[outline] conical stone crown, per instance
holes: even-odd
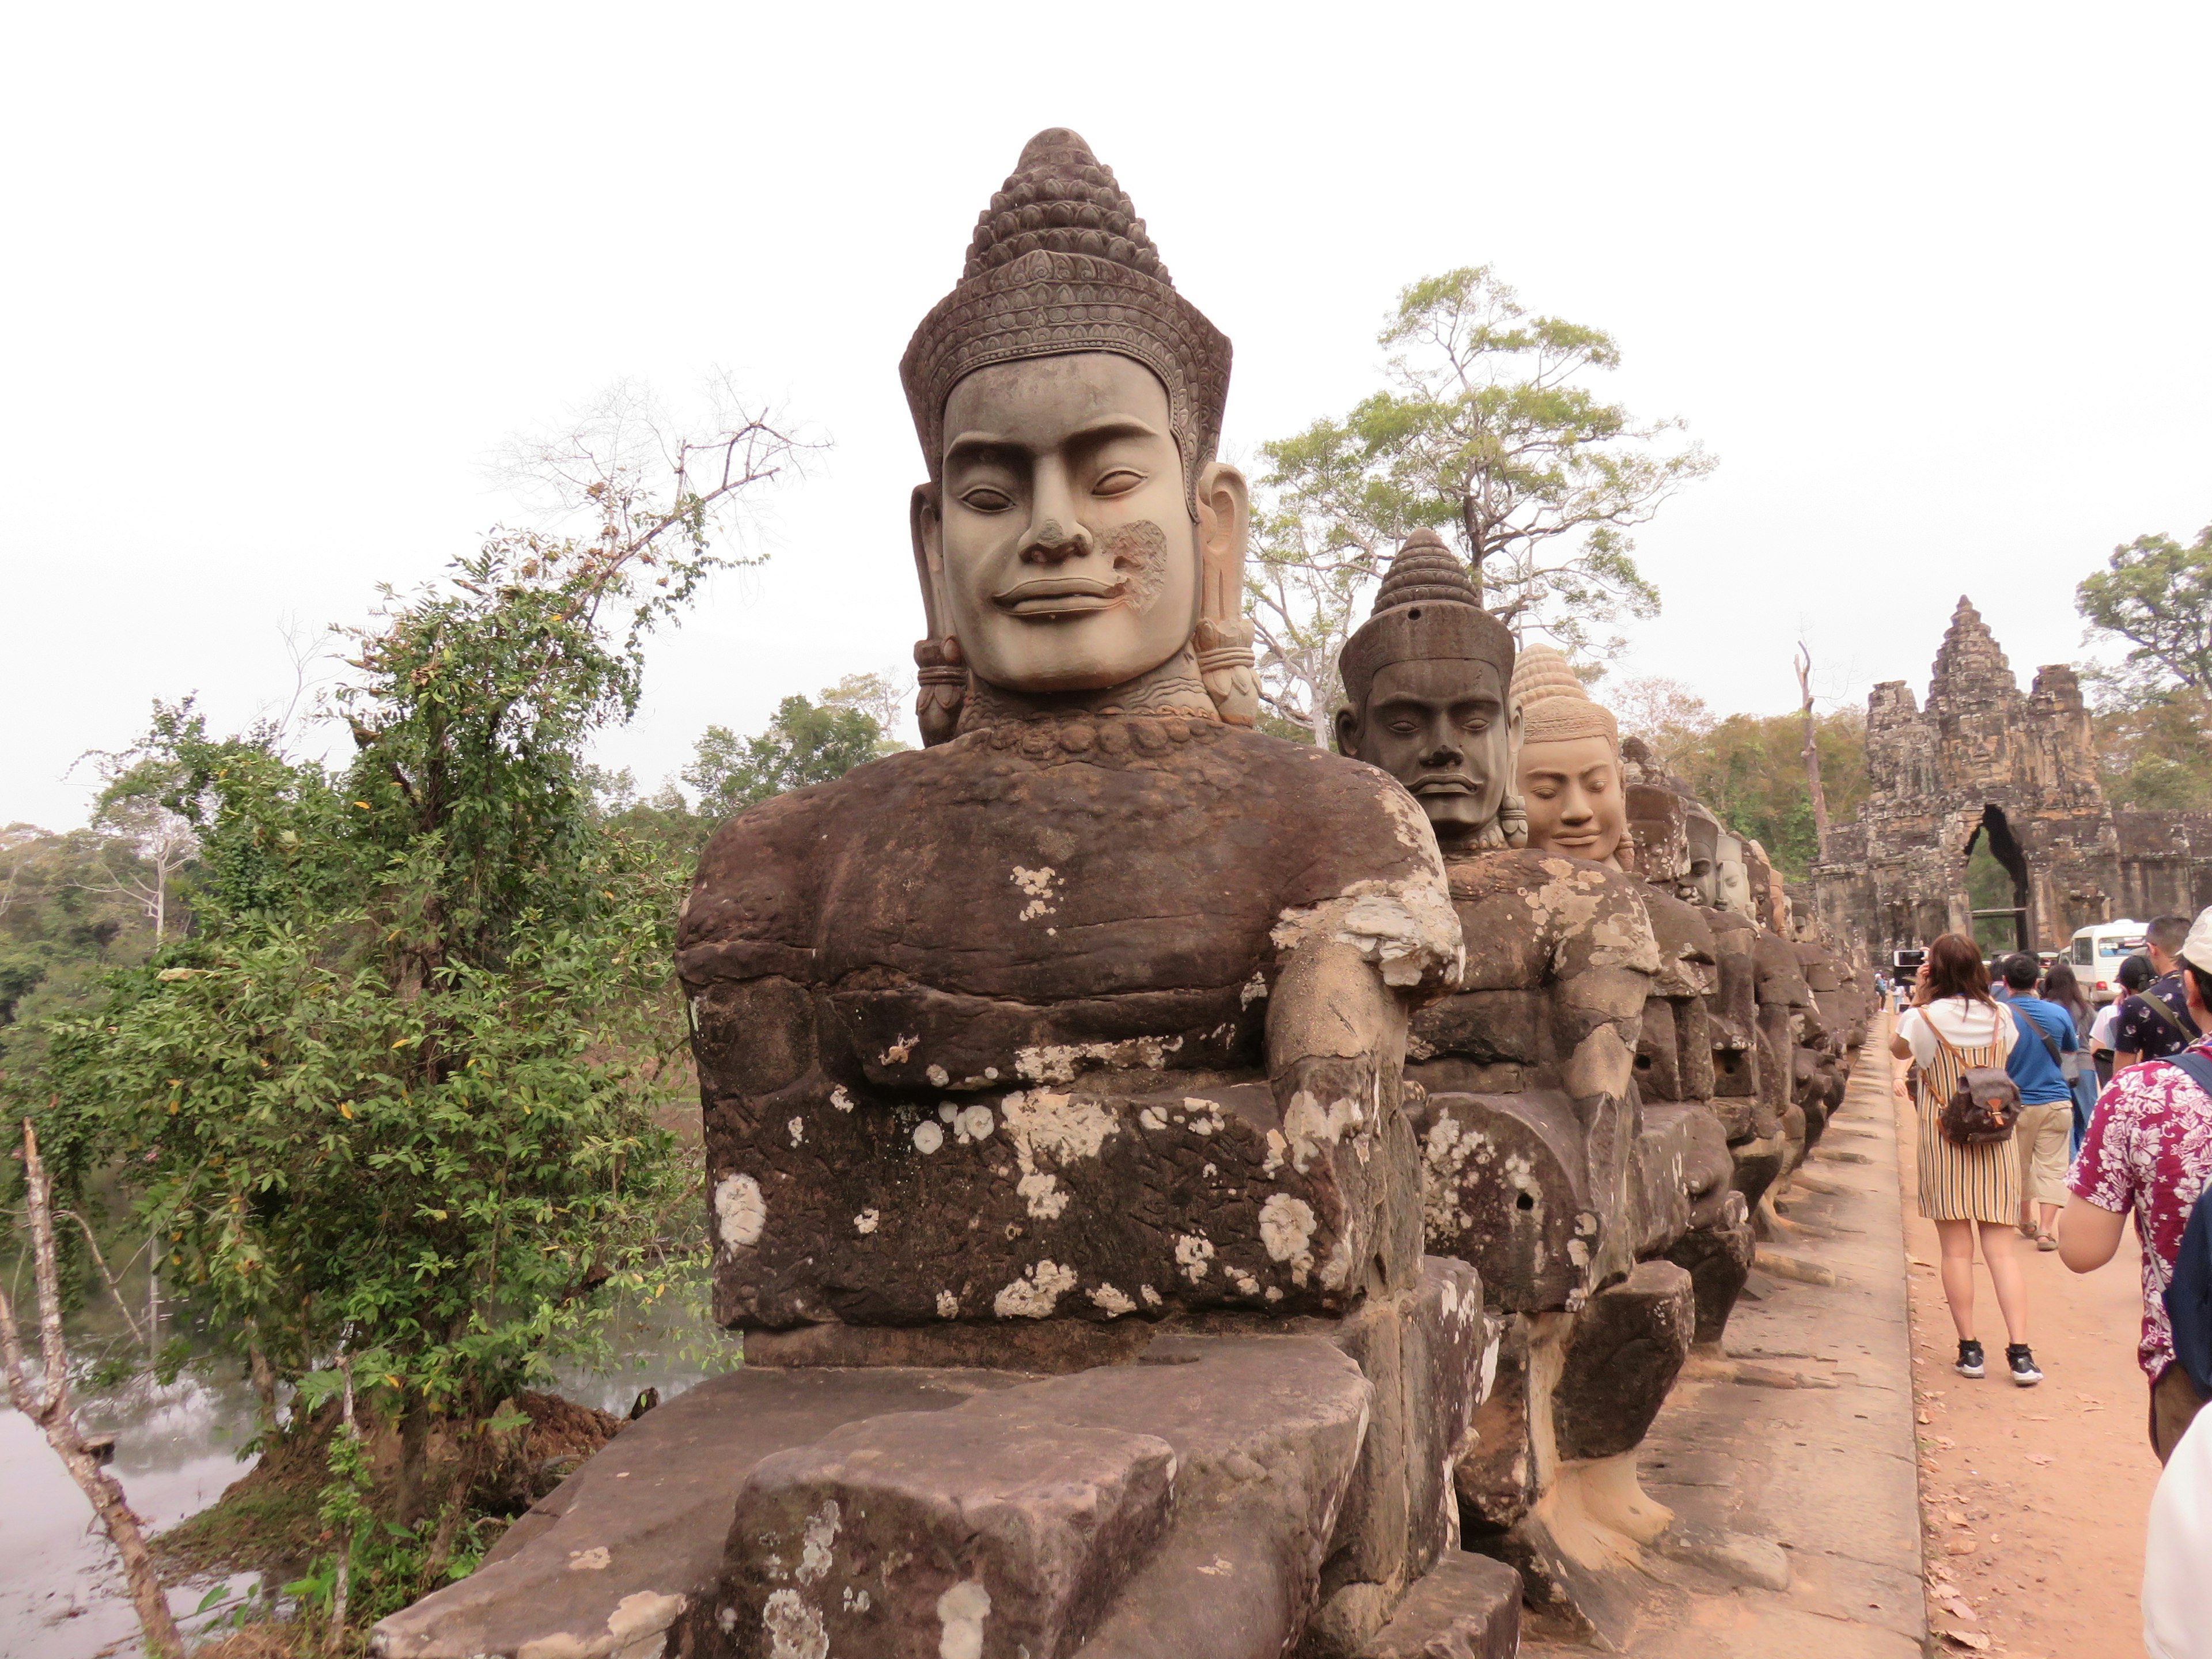
[[[1432,528],[1413,532],[1395,556],[1371,607],[1370,615],[1377,615],[1400,605],[1429,602],[1461,604],[1480,608],[1480,596],[1462,562],[1446,548],[1440,536]]]
[[[1166,283],[1171,279],[1133,204],[1109,168],[1098,161],[1082,137],[1067,128],[1051,128],[1036,134],[1025,144],[1015,168],[978,219],[962,276],[965,281],[1035,251],[1079,254],[1103,258]]]

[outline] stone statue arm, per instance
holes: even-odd
[[[1464,956],[1456,913],[1450,903],[1440,865],[1403,881],[1361,883],[1326,904],[1285,912],[1273,937],[1282,964],[1273,994],[1267,1025],[1267,1069],[1285,1134],[1295,1143],[1304,1135],[1324,1133],[1330,1139],[1361,1125],[1371,1133],[1386,1110],[1395,1108],[1410,1012],[1455,984]]]
[[[1590,1203],[1601,1219],[1592,1266],[1591,1282],[1601,1283],[1629,1268],[1634,1242],[1628,1216],[1628,1175],[1639,1121],[1632,1081],[1644,1006],[1661,964],[1658,946],[1632,879],[1595,866],[1582,865],[1573,880],[1579,891],[1554,946],[1550,999],[1552,1039],[1559,1063],[1561,1084],[1584,1134]]]
[[[1553,1037],[1564,1085],[1585,1127],[1626,1100],[1644,1007],[1662,964],[1659,948],[1635,881],[1577,860],[1572,902],[1558,907],[1563,925],[1555,938],[1550,969]]]
[[[722,825],[702,854],[696,880],[678,918],[677,957],[711,1124],[732,1109],[750,1117],[765,1100],[807,1080],[818,1068],[814,941],[826,842],[835,846],[835,796],[828,790],[805,790],[763,802]]]

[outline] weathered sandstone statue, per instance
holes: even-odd
[[[1524,721],[1518,769],[1518,787],[1528,813],[1530,845],[1621,870],[1620,854],[1628,836],[1625,776],[1620,756],[1617,725],[1610,712],[1591,701],[1565,658],[1553,647],[1539,645],[1524,651],[1515,670],[1513,690]]]
[[[1638,1021],[1662,964],[1634,882],[1611,866],[1620,834],[1618,768],[1601,778],[1576,730],[1547,745],[1532,788],[1528,757],[1539,708],[1516,719],[1515,644],[1509,630],[1483,611],[1464,569],[1431,532],[1408,539],[1340,664],[1349,705],[1337,718],[1338,747],[1390,770],[1419,800],[1437,833],[1468,952],[1460,990],[1415,1016],[1407,1068],[1408,1105],[1422,1133],[1428,1248],[1476,1266],[1492,1309],[1507,1318],[1495,1384],[1455,1477],[1468,1541],[1521,1566],[1534,1604],[1571,1627],[1619,1632],[1634,1603],[1635,1554],[1669,1519],[1636,1485],[1634,1453],[1690,1346],[1693,1314],[1691,1276],[1666,1261],[1638,1261],[1647,1238],[1635,1168],[1640,1132],[1633,1079]],[[1588,853],[1587,858],[1513,845],[1523,837],[1511,798],[1517,759],[1532,843],[1540,823]]]
[[[651,1415],[571,1483],[577,1496],[525,1546],[391,1625],[392,1659],[514,1650],[518,1599],[599,1598],[617,1649],[668,1629],[686,1655],[1335,1656],[1512,1650],[1520,1592],[1510,1571],[1460,1552],[1451,1480],[1496,1352],[1475,1270],[1423,1252],[1418,1147],[1401,1095],[1408,1015],[1459,976],[1461,934],[1427,820],[1387,774],[1250,730],[1254,687],[1241,611],[1245,485],[1216,455],[1230,344],[1172,285],[1127,195],[1073,132],[1038,134],[979,222],[959,283],[917,328],[901,368],[929,477],[914,493],[910,526],[927,618],[921,715],[928,745],[759,805],[721,828],[704,854],[677,939],[704,1104],[716,1311],[747,1340],[724,1420],[692,1395]],[[712,1468],[720,1504],[653,1515],[653,1542],[623,1531],[631,1471],[672,1486]],[[662,1449],[592,1486],[586,1477],[629,1443]],[[572,1571],[608,1535],[597,1576]]]

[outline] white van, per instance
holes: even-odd
[[[2094,1006],[2101,1006],[2124,995],[2115,975],[2124,957],[2145,951],[2147,924],[2139,921],[2123,919],[2079,929],[2072,937],[2064,957],[2074,968],[2082,990]]]

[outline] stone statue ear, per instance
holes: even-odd
[[[1358,719],[1354,710],[1349,707],[1343,707],[1336,712],[1334,723],[1334,747],[1340,754],[1356,759],[1360,758],[1358,749]]]
[[[969,675],[958,641],[949,632],[950,609],[941,602],[940,583],[943,571],[941,525],[936,485],[925,483],[912,492],[909,514],[911,540],[925,609],[927,634],[914,647],[918,678],[916,718],[925,746],[933,746],[955,737],[968,690]]]
[[[1508,692],[1510,705],[1507,773],[1507,785],[1503,793],[1497,826],[1504,845],[1515,850],[1525,848],[1528,839],[1528,819],[1525,799],[1519,791],[1518,771],[1524,737],[1524,711],[1519,702],[1512,699]]]
[[[937,486],[931,482],[915,486],[910,496],[909,521],[913,553],[925,610],[927,638],[941,639],[946,632],[947,613],[940,604],[939,580],[942,570],[941,519]]]
[[[1234,467],[1216,461],[1201,471],[1194,494],[1200,569],[1196,622],[1193,639],[1202,682],[1224,722],[1249,727],[1255,724],[1260,705],[1260,686],[1252,651],[1253,627],[1244,616],[1244,566],[1249,525],[1249,491],[1243,475]]]
[[[1200,616],[1218,624],[1241,620],[1244,611],[1244,568],[1249,531],[1249,498],[1248,483],[1237,468],[1216,461],[1201,471],[1194,495],[1202,570]]]

